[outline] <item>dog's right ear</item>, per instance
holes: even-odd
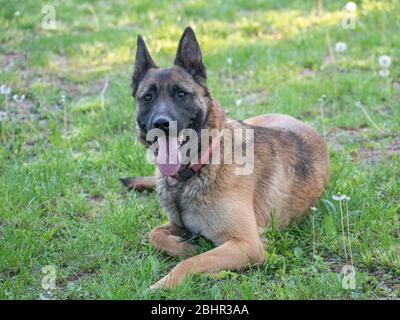
[[[132,95],[135,96],[139,83],[147,71],[152,68],[157,68],[157,67],[150,55],[147,48],[143,38],[139,35],[137,39],[137,48],[133,74],[132,77],[132,81],[131,85],[132,89]]]

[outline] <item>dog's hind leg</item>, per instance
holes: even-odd
[[[154,247],[165,252],[170,256],[187,258],[196,254],[198,249],[197,246],[186,241],[183,239],[189,234],[186,230],[172,223],[168,223],[157,227],[152,230],[150,234],[150,241]]]
[[[156,180],[155,176],[146,176],[142,177],[135,177],[121,178],[120,180],[124,186],[128,188],[128,190],[132,190],[141,191],[146,190],[153,191],[155,188]]]

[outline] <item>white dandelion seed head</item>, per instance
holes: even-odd
[[[227,58],[227,62],[230,66],[232,63],[232,58],[228,57],[230,58]]]
[[[11,88],[5,85],[1,85],[3,86],[0,86],[0,93],[4,95],[7,95],[11,93]]]
[[[389,68],[391,64],[391,59],[390,57],[386,55],[381,55],[383,56],[379,56],[378,59],[379,65],[384,68]]]
[[[355,2],[351,1],[347,3],[346,2],[345,9],[349,12],[350,12],[354,13],[357,9],[357,4]]]
[[[20,11],[16,11],[14,15],[17,17],[18,17],[22,14],[21,13]]]
[[[390,73],[389,69],[385,68],[384,68],[380,70],[379,73],[380,76],[386,78],[390,75]]]
[[[342,53],[346,51],[347,49],[347,44],[343,42],[337,42],[335,46],[335,51],[339,53]]]
[[[314,207],[309,208],[314,212],[318,211],[317,210],[317,209],[318,208]]]
[[[348,201],[350,200],[350,196],[349,198],[348,196],[343,194],[337,193],[337,194],[332,196],[332,199],[336,201]]]
[[[61,94],[60,97],[60,99],[61,103],[65,103],[66,101],[66,95],[65,94]]]
[[[14,96],[13,94],[13,99],[15,102],[20,103],[24,101],[25,97],[25,95],[21,95],[15,94]]]
[[[237,99],[236,102],[236,106],[239,107],[241,106],[242,102],[242,100],[241,99]]]

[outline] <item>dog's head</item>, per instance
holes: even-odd
[[[133,95],[136,101],[137,113],[136,118],[141,142],[146,145],[150,144],[145,137],[152,129],[162,130],[167,138],[162,141],[158,140],[158,148],[157,165],[161,156],[177,154],[175,163],[167,162],[157,166],[166,175],[174,175],[180,168],[179,151],[183,143],[172,139],[171,125],[173,123],[177,137],[184,129],[190,129],[199,135],[201,129],[219,129],[225,117],[222,110],[212,99],[206,85],[206,69],[203,64],[201,51],[195,35],[191,28],[187,26],[180,40],[173,67],[167,68],[158,68],[151,57],[141,36],[138,36],[136,57],[132,82]]]
[[[155,128],[163,130],[168,134],[168,128],[171,121],[176,121],[178,134],[183,129],[191,128],[197,131],[206,126],[209,103],[209,94],[206,85],[206,69],[203,64],[201,51],[192,28],[187,27],[180,40],[175,59],[174,64],[171,68],[158,68],[151,57],[141,36],[138,36],[136,57],[132,82],[133,95],[136,101],[137,111],[137,122],[139,129],[145,134],[150,130]]]

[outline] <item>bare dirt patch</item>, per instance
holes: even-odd
[[[25,68],[25,63],[27,55],[25,53],[9,52],[10,53],[0,54],[0,69],[3,71],[10,71],[16,68],[21,69],[21,68]]]
[[[361,147],[359,151],[359,155],[365,162],[369,164],[373,164],[376,163],[384,158],[390,159],[392,156],[396,154],[400,156],[400,139],[394,139],[393,141],[387,144],[383,145],[381,149],[377,148],[367,148]]]
[[[327,129],[327,139],[329,143],[333,148],[334,150],[338,150],[340,151],[344,150],[344,145],[348,143],[361,143],[367,139],[368,130],[364,130],[363,128],[337,127],[339,128],[333,128]]]
[[[304,69],[300,71],[300,76],[302,77],[313,76],[315,73],[313,69],[309,68],[304,68]]]
[[[370,128],[365,125],[363,125],[358,128],[343,127],[328,129],[327,132],[327,138],[329,146],[334,150],[341,152],[345,151],[345,144],[359,145],[359,149],[351,151],[350,156],[355,161],[360,161],[369,164],[375,164],[385,159],[389,159],[395,154],[400,156],[400,135],[395,136],[391,134],[378,134]]]

